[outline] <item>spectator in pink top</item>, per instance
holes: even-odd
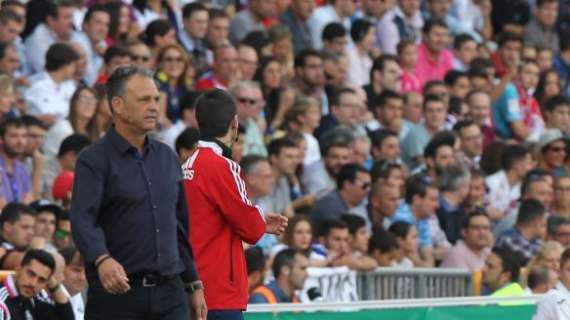
[[[422,89],[419,79],[416,74],[416,67],[418,59],[418,51],[416,45],[413,41],[409,40],[401,40],[397,47],[398,59],[402,69],[401,84],[401,90],[403,93],[412,92],[421,93]]]
[[[449,36],[448,28],[444,21],[438,19],[434,19],[427,22],[423,29],[423,39],[422,43],[418,45],[418,60],[416,66],[416,74],[422,87],[427,82],[431,80],[442,80],[447,72],[453,68],[453,54],[447,48]]]

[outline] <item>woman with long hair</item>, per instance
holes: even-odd
[[[294,90],[285,86],[282,80],[282,66],[277,59],[268,57],[261,58],[261,62],[253,79],[261,84],[263,94],[266,104],[264,108],[266,120],[268,124],[268,131],[271,133],[280,128],[284,121],[285,115],[293,103],[295,95]]]
[[[181,25],[176,2],[165,0],[132,0],[132,6],[134,9],[134,16],[141,29],[145,29],[148,25],[158,19],[166,19],[178,30]]]
[[[141,30],[140,26],[132,21],[128,5],[120,1],[113,1],[105,4],[105,7],[110,17],[109,29],[106,41],[109,48],[110,47],[122,43],[135,38],[140,34]]]
[[[327,265],[326,257],[313,248],[313,232],[311,224],[307,216],[301,215],[296,215],[290,219],[283,235],[282,243],[275,245],[271,250],[270,255],[270,259],[275,256],[281,251],[287,248],[292,248],[300,251],[304,253],[309,257],[311,266],[318,267],[322,267]]]
[[[159,83],[159,89],[161,94],[162,108],[163,114],[170,123],[175,123],[180,117],[180,100],[188,91],[185,80],[185,72],[192,72],[187,70],[190,65],[183,47],[175,44],[165,46],[158,54],[157,59],[157,76]]]
[[[46,156],[57,156],[60,145],[65,138],[72,134],[81,134],[89,137],[92,142],[98,138],[95,120],[95,116],[97,112],[98,104],[97,94],[94,90],[88,87],[79,87],[74,93],[70,101],[70,107],[67,119],[60,119],[50,127],[45,136],[45,141],[43,146],[43,150]]]
[[[552,69],[544,71],[540,74],[539,81],[535,91],[534,96],[540,105],[541,109],[545,107],[545,102],[550,98],[557,95],[561,95],[561,81],[560,77],[556,71]]]
[[[164,19],[159,19],[152,22],[146,27],[145,31],[141,34],[141,38],[148,46],[151,50],[152,56],[156,57],[158,53],[165,47],[169,45],[177,44],[176,34],[176,30],[174,26],[168,20]]]

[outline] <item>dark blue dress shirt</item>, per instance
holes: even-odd
[[[104,137],[81,152],[77,159],[71,211],[72,234],[75,243],[85,259],[87,275],[90,279],[98,276],[93,262],[103,254],[108,253],[124,267],[128,275],[152,272],[165,276],[181,274],[185,282],[199,280],[188,239],[189,220],[183,189],[181,168],[175,155],[166,145],[147,138],[142,155],[112,128]]]

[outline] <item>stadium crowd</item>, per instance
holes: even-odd
[[[404,268],[427,267],[462,268],[482,272],[486,292],[500,295],[548,292],[563,278],[560,261],[570,239],[570,2],[561,0],[297,0],[57,0],[5,0],[0,3],[0,233],[0,270],[15,270],[16,287],[26,279],[25,268],[39,262],[53,270],[59,281],[37,282],[37,294],[53,304],[56,314],[70,300],[76,319],[83,319],[86,280],[82,257],[73,246],[69,214],[76,157],[86,147],[103,136],[112,125],[112,112],[105,96],[107,79],[120,66],[137,65],[153,70],[161,94],[159,127],[151,134],[178,154],[181,165],[191,156],[200,138],[194,103],[203,92],[215,88],[228,90],[235,99],[241,132],[232,147],[232,159],[240,164],[249,199],[265,213],[278,213],[290,218],[283,236],[267,235],[246,250],[251,303],[297,302],[296,291],[304,287],[308,267],[346,266],[356,271],[371,271],[379,266]],[[61,282],[69,300],[46,292],[58,288]],[[51,252],[56,264],[35,249]]]

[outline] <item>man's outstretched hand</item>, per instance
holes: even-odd
[[[269,213],[266,217],[266,233],[268,233],[278,235],[282,234],[287,226],[288,222],[288,218],[279,214]]]

